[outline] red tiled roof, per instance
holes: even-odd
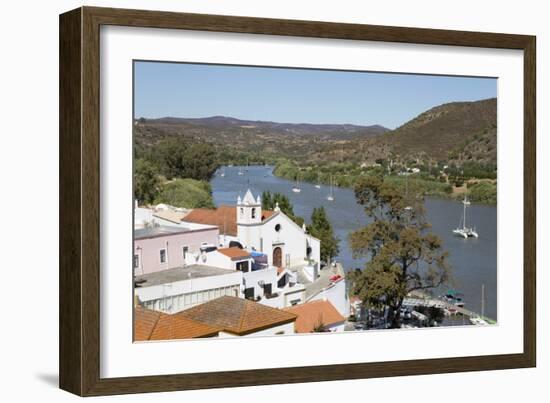
[[[194,209],[181,219],[183,221],[218,226],[220,233],[236,236],[237,234],[237,221],[236,206],[222,205],[215,209],[198,208]],[[262,220],[267,220],[276,213],[269,210],[262,210]]]
[[[134,309],[134,341],[162,340],[167,340],[197,338],[217,336],[220,330],[219,329],[200,322],[196,322],[180,315],[179,313],[170,315],[137,306]]]
[[[275,212],[274,211],[266,210],[262,210],[262,221],[269,219],[269,218],[275,214]]]
[[[219,252],[232,259],[236,259],[245,258],[250,256],[250,253],[238,247],[232,247],[228,248],[224,248],[218,249]]]
[[[314,329],[320,326],[331,326],[345,321],[345,319],[329,301],[323,300],[314,301],[282,309],[285,311],[297,315],[298,317],[295,323],[295,331],[298,333],[310,333],[314,331]]]
[[[237,235],[236,212],[236,208],[233,206],[222,205],[216,209],[196,208],[189,213],[181,220],[184,221],[202,224],[214,225],[218,226],[220,233],[224,233],[228,235]]]
[[[292,313],[263,305],[255,302],[240,298],[228,296],[224,296],[180,312],[179,314],[194,321],[204,323],[237,335],[244,335],[287,323],[290,323],[296,320],[296,315]]]

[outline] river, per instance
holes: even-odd
[[[426,219],[432,224],[432,231],[442,239],[444,249],[450,252],[450,260],[453,270],[454,283],[451,287],[463,293],[466,304],[464,308],[481,313],[482,285],[485,285],[485,315],[496,320],[497,316],[497,208],[493,206],[472,204],[468,211],[468,222],[475,225],[480,238],[461,239],[453,235],[451,230],[457,227],[462,213],[462,203],[453,200],[433,198],[426,198]],[[313,184],[300,183],[301,193],[295,193],[291,190],[293,183],[272,174],[273,167],[263,166],[250,166],[244,175],[238,175],[239,170],[245,167],[223,167],[226,176],[220,177],[220,169],[211,182],[215,205],[226,204],[234,205],[239,194],[243,196],[248,187],[256,195],[264,191],[286,194],[293,206],[295,215],[304,217],[308,223],[314,207],[324,206],[336,235],[340,240],[340,252],[337,260],[348,270],[358,267],[363,268],[366,263],[365,259],[354,259],[348,245],[347,238],[348,233],[365,225],[369,222],[361,206],[356,203],[352,189],[345,188],[333,188],[334,201],[328,201],[326,197],[330,189],[323,184],[319,190]],[[441,294],[447,289],[436,291]]]

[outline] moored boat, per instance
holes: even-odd
[[[462,200],[463,206],[463,215],[460,222],[458,227],[452,231],[455,235],[463,237],[465,239],[472,237],[478,238],[478,234],[475,227],[468,227],[466,224],[466,210],[471,204],[467,197],[465,196],[463,202]]]

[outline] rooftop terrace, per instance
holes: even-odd
[[[153,226],[151,227],[140,228],[134,230],[134,239],[139,239],[152,238],[160,236],[171,235],[188,232],[192,230],[187,227],[178,226],[180,227],[161,226]]]
[[[217,267],[202,265],[191,265],[183,267],[170,269],[153,273],[136,276],[135,277],[134,281],[138,287],[148,287],[158,285],[199,278],[231,274],[236,272],[235,270],[219,268]]]

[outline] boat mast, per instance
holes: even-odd
[[[465,196],[463,203],[463,228],[465,231],[466,227],[466,198]]]
[[[481,314],[482,320],[485,316],[484,314],[485,308],[485,286],[486,285],[482,284],[481,293]]]

